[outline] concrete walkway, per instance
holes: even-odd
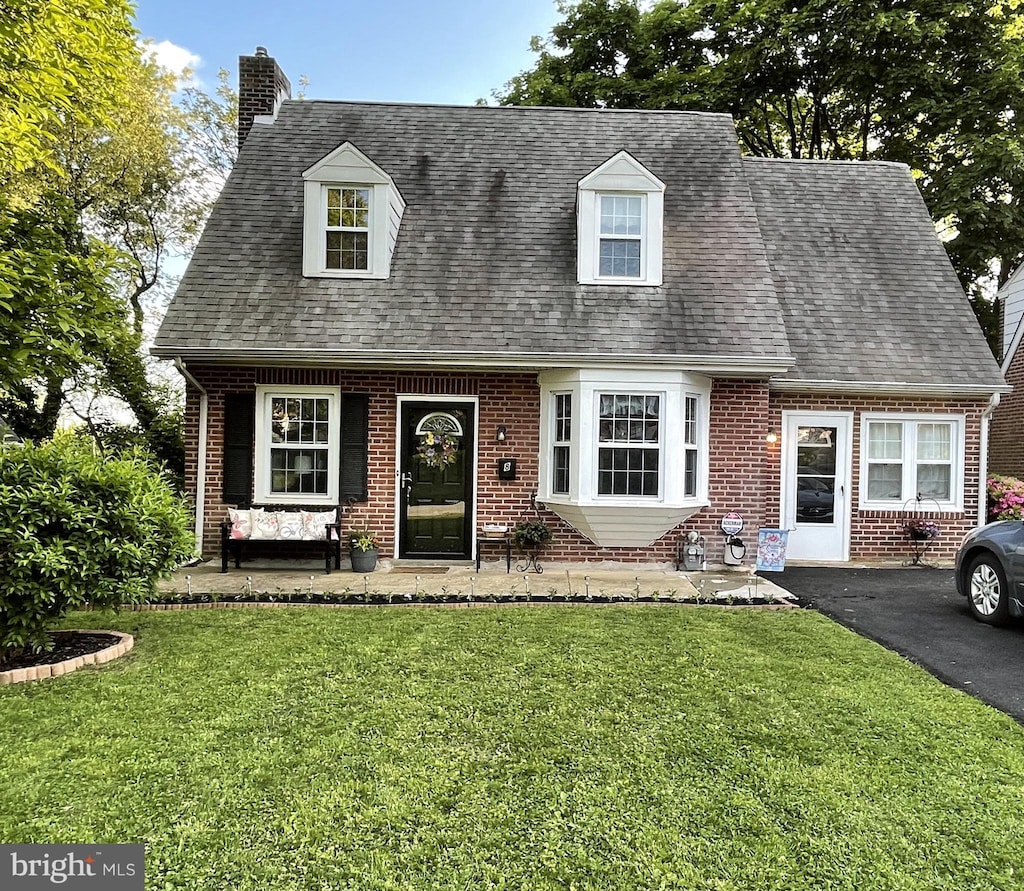
[[[484,563],[478,573],[472,564],[442,565],[433,562],[381,560],[373,573],[353,573],[346,565],[327,576],[321,561],[255,560],[221,574],[219,559],[181,569],[158,587],[165,594],[234,596],[246,592],[285,594],[295,593],[450,594],[485,598],[494,594],[568,596],[584,594],[611,596],[650,597],[657,593],[658,599],[767,598],[780,603],[792,602],[792,596],[779,586],[754,575],[750,567],[734,567],[698,572],[678,572],[670,565],[651,565],[542,563],[543,573],[517,571],[514,561],[511,573],[506,573],[504,560]]]

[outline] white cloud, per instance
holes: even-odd
[[[178,46],[169,41],[165,40],[158,43],[147,41],[143,46],[143,51],[155,59],[156,63],[161,67],[175,73],[181,80],[187,68],[194,71],[203,63],[198,55],[183,47]]]

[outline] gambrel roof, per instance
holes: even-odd
[[[770,375],[786,379],[998,388],[1002,382],[907,169],[901,165],[741,160],[731,119],[719,114],[659,111],[462,107],[287,100],[273,123],[254,125],[155,340],[155,354],[207,361],[473,365],[544,367],[599,362],[670,364],[730,374]],[[303,172],[347,141],[388,174],[407,204],[387,280],[302,277]],[[664,278],[661,286],[577,283],[576,212],[578,182],[622,151],[664,183]]]

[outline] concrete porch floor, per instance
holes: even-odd
[[[754,575],[749,567],[714,568],[704,572],[677,571],[670,565],[653,565],[542,563],[543,573],[517,571],[514,560],[511,573],[506,573],[504,560],[483,563],[478,573],[472,564],[443,564],[427,561],[395,561],[382,559],[373,573],[353,573],[343,559],[342,568],[326,575],[322,561],[254,560],[221,574],[219,559],[179,569],[172,577],[158,584],[159,591],[171,595],[236,595],[250,591],[275,593],[326,592],[386,594],[442,594],[481,597],[497,594],[535,595],[625,595],[669,599],[748,597],[767,598],[782,603],[793,600],[791,594],[772,582]]]

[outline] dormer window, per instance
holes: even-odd
[[[662,285],[663,202],[664,184],[625,151],[618,153],[580,181],[578,185],[578,282],[586,284],[623,284]]]
[[[350,143],[345,143],[304,172],[303,275],[310,277],[361,278],[382,279],[390,276],[390,266],[405,205],[392,177]]]

